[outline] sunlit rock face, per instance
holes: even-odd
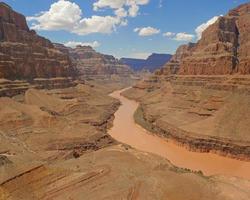
[[[178,72],[180,68],[180,62],[186,57],[190,55],[190,51],[192,47],[193,48],[195,44],[194,43],[190,43],[186,45],[181,45],[176,51],[176,52],[172,57],[169,62],[166,63],[160,70],[156,71],[156,74],[161,75],[169,75],[178,73]]]
[[[74,72],[70,59],[68,55],[56,49],[52,43],[47,39],[37,35],[35,31],[28,28],[25,17],[23,15],[16,12],[10,7],[4,3],[0,3],[0,74],[0,78],[15,79],[24,79],[43,78],[60,77],[71,76]]]
[[[158,73],[163,74],[199,75],[211,75],[242,74],[250,74],[250,3],[239,6],[238,8],[232,10],[226,15],[220,18],[203,32],[202,37],[197,44],[190,44],[182,46],[177,50],[176,55],[172,58],[170,62],[166,64],[164,68]]]
[[[250,152],[247,147],[250,143],[249,130],[246,128],[250,122],[248,117],[250,112],[250,48],[250,3],[239,6],[239,7],[232,10],[225,16],[221,17],[204,31],[201,38],[197,44],[189,44],[180,46],[171,60],[162,69],[157,71],[154,75],[140,82],[124,93],[128,97],[141,102],[141,107],[142,119],[149,124],[151,128],[158,134],[174,140],[191,149],[208,152],[212,151],[224,155],[239,159],[250,160]],[[197,141],[197,136],[202,139]]]

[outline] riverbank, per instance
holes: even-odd
[[[123,95],[130,99],[140,102],[140,116],[137,116],[139,122],[143,125],[147,124],[147,127],[155,134],[166,139],[170,139],[192,151],[203,152],[210,152],[232,158],[246,161],[250,161],[250,138],[248,126],[250,121],[249,115],[250,111],[249,84],[250,77],[246,75],[243,79],[237,76],[228,77],[224,76],[217,77],[213,76],[208,77],[204,76],[197,77],[181,76],[153,76],[146,80],[142,81],[129,90],[125,91]],[[233,83],[235,87],[229,87],[229,83]],[[244,79],[244,85],[242,82]]]
[[[0,126],[3,131],[0,135],[1,139],[0,172],[0,199],[9,200],[23,199],[27,200],[42,199],[55,199],[60,200],[71,199],[78,200],[87,199],[91,200],[102,199],[165,199],[174,200],[178,199],[197,200],[233,200],[237,199],[248,200],[250,196],[250,181],[242,178],[222,176],[205,176],[200,172],[178,167],[169,162],[165,157],[143,151],[130,147],[130,145],[122,144],[107,134],[107,128],[113,126],[114,134],[123,132],[125,136],[129,136],[136,143],[140,142],[143,148],[148,145],[153,147],[163,140],[148,134],[134,138],[134,130],[128,131],[129,124],[133,123],[139,131],[143,129],[139,126],[134,124],[133,114],[138,106],[136,102],[127,100],[125,103],[128,107],[121,105],[117,111],[119,101],[108,97],[109,88],[96,85],[78,85],[77,87],[57,90],[45,90],[41,91],[33,90],[27,91],[23,102],[17,102],[13,99],[0,97],[0,101],[10,102],[0,109],[2,118]],[[120,109],[130,118],[120,121],[121,127],[116,130],[116,120],[120,118],[117,114]],[[163,151],[172,152],[160,145],[156,149],[159,154]],[[151,144],[146,142],[156,142]]]
[[[244,144],[238,142],[238,144],[234,141],[224,138],[222,141],[220,138],[205,136],[194,134],[189,134],[189,133],[173,127],[166,125],[164,129],[149,121],[144,117],[144,112],[142,106],[139,106],[135,113],[134,118],[135,118],[135,122],[147,130],[151,133],[163,138],[170,140],[176,144],[185,148],[190,151],[204,153],[213,153],[222,156],[239,160],[244,161],[250,162],[250,149],[248,143]]]
[[[202,171],[206,175],[217,175],[236,176],[244,178],[250,179],[250,162],[243,161],[220,156],[216,154],[210,153],[206,153],[194,152],[190,151],[183,147],[167,140],[154,135],[143,128],[137,125],[134,120],[134,114],[140,104],[121,95],[121,93],[127,90],[122,90],[120,91],[115,91],[111,96],[115,98],[120,100],[122,105],[115,114],[115,118],[113,124],[113,126],[108,132],[112,137],[121,142],[129,145],[137,149],[147,152],[153,153],[161,156],[169,160],[178,167],[191,169],[193,171]],[[147,122],[147,126],[149,125]]]

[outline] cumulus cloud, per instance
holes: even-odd
[[[124,8],[120,8],[115,11],[116,16],[120,17],[121,18],[127,17],[128,13]]]
[[[200,39],[201,39],[202,34],[208,27],[216,22],[220,16],[215,16],[206,22],[202,24],[195,29],[196,35],[197,33],[197,38]]]
[[[75,48],[75,47],[80,45],[81,46],[92,46],[90,47],[96,48],[100,46],[101,45],[98,41],[90,42],[81,42],[73,41],[69,41],[63,44],[68,47]]]
[[[33,23],[32,27],[33,29],[42,30],[66,30],[73,29],[74,27],[79,21],[81,19],[82,11],[78,5],[69,1],[61,0],[57,2],[52,4],[49,10],[42,13],[36,16],[32,17],[27,17],[27,20],[36,22],[38,23]]]
[[[79,21],[76,25],[72,31],[72,32],[77,34],[80,35],[86,35],[92,33],[112,33],[114,29],[115,31],[116,26],[121,24],[122,23],[121,19],[115,17],[109,16],[93,16],[90,18],[85,18]]]
[[[118,9],[122,7],[126,4],[126,0],[114,0],[116,1],[112,0],[100,0],[96,2],[93,5],[95,11],[97,11],[102,8],[108,7],[112,9]]]
[[[139,6],[148,4],[149,2],[149,0],[113,0],[99,0],[93,4],[93,7],[95,11],[97,11],[103,8],[109,8],[115,10],[115,14],[119,9],[123,8],[127,12],[130,17],[136,17],[138,14],[139,10]]]
[[[139,6],[135,3],[133,3],[129,9],[129,16],[134,17],[136,17],[138,13],[139,9]]]
[[[171,32],[167,32],[163,33],[163,36],[166,37],[172,37],[176,35],[175,33]]]
[[[177,41],[181,41],[188,42],[194,39],[195,37],[195,35],[186,33],[184,32],[176,33],[170,32],[166,32],[162,34],[164,35],[162,36],[170,38]]]
[[[183,32],[184,33],[177,33],[173,39],[177,41],[190,41],[194,39],[196,37],[194,35]]]
[[[134,32],[137,32],[139,36],[149,36],[157,34],[161,33],[160,32],[160,30],[149,26],[148,27],[136,28],[135,27]]]
[[[82,17],[83,12],[79,6],[75,3],[68,0],[58,0],[57,2],[53,3],[48,11],[44,11],[37,15],[29,17],[27,17],[27,20],[32,22],[32,29],[39,30],[63,30],[80,35],[85,35],[93,33],[103,33],[105,34],[114,32],[118,26],[126,26],[128,22],[126,18],[128,15],[133,17],[137,15],[139,9],[138,5],[144,5],[150,0],[118,0],[114,1],[104,0],[100,0],[94,3],[94,8],[97,9],[106,7],[115,8],[115,16],[102,16],[94,15],[90,17],[86,18]],[[126,9],[128,7],[127,11],[123,6],[125,5]]]

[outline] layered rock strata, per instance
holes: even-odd
[[[112,56],[99,53],[96,52],[92,47],[88,46],[77,46],[77,47],[73,49],[69,49],[71,58],[72,58],[74,63],[76,63],[77,68],[82,76],[89,77],[110,77],[114,76],[125,77],[130,77],[132,73],[131,69],[126,65],[123,64],[118,60]]]
[[[192,43],[190,43],[186,45],[181,45],[176,51],[176,52],[172,57],[169,62],[166,63],[162,68],[157,71],[156,70],[156,74],[160,75],[161,74],[166,75],[177,74],[179,72],[180,66],[180,62],[186,57],[190,55],[190,51],[194,46],[196,44]]]
[[[0,5],[0,70],[0,78],[13,79],[23,79],[44,78],[61,77],[70,76],[74,75],[74,69],[72,65],[71,61],[68,55],[56,49],[50,41],[36,34],[36,32],[28,28],[25,17],[15,11],[5,3],[1,2]]]
[[[219,17],[219,19],[213,24],[208,27],[202,34],[201,38],[197,44],[180,47],[173,58],[159,73],[172,74],[170,73],[185,75],[211,75],[250,74],[250,38],[249,34],[250,30],[250,3],[246,3],[230,11],[227,15]]]
[[[45,91],[33,89],[28,90],[25,94],[23,103],[17,102],[9,98],[0,98],[0,173],[0,199],[9,200],[23,199],[27,200],[40,199],[73,199],[77,200],[86,199],[164,199],[168,198],[172,200],[188,198],[194,200],[208,200],[212,199],[219,200],[233,200],[240,196],[242,200],[248,200],[250,196],[249,189],[250,181],[237,178],[229,178],[217,176],[205,177],[201,172],[178,168],[165,159],[148,153],[137,151],[126,145],[119,144],[106,133],[119,102],[107,96],[107,91],[102,86],[84,85],[80,85],[70,88]],[[152,179],[155,184],[152,188]]]
[[[249,48],[250,40],[249,35],[250,31],[249,27],[250,19],[250,3],[246,3],[232,10],[226,15],[221,17],[204,31],[201,38],[197,44],[190,44],[181,46],[171,60],[160,70],[147,80],[141,82],[125,93],[126,96],[141,101],[141,106],[140,111],[142,120],[158,134],[172,139],[180,144],[197,151],[214,152],[235,158],[241,159],[250,160],[250,153],[249,149],[250,143],[249,132],[248,128],[250,111],[249,109],[250,81],[249,70],[250,63]]]
[[[5,79],[0,79],[0,97],[13,97],[20,94],[24,94],[28,89],[33,89],[31,88],[38,89],[54,89],[72,87],[77,85],[77,81],[75,81],[71,78],[66,78],[60,77],[62,78],[50,78],[52,79],[37,78],[29,82],[28,82],[24,80],[17,80],[13,81]]]
[[[139,111],[142,122],[139,119],[141,125],[151,128],[153,132],[161,136],[172,139],[181,145],[185,146],[193,151],[209,152],[213,152],[238,159],[246,160],[250,160],[250,140],[248,126],[249,122],[250,106],[250,77],[245,75],[241,76],[169,76],[162,75],[152,77],[148,80],[138,84],[123,94],[142,103]]]

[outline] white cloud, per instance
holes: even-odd
[[[96,48],[100,46],[101,45],[98,41],[90,42],[80,42],[74,41],[70,41],[63,44],[68,47],[75,48],[75,47],[80,45],[81,46],[90,46],[94,48]]]
[[[157,34],[161,33],[160,32],[160,30],[149,26],[148,27],[136,28],[135,27],[134,32],[138,32],[138,35],[141,36],[149,36]]]
[[[190,34],[183,32],[178,33],[168,32],[163,33],[163,36],[166,37],[172,38],[173,40],[180,41],[184,41],[189,42],[196,38],[199,40],[201,38],[202,34],[208,27],[216,22],[221,15],[219,16],[215,16],[206,22],[197,27],[195,30],[196,35]]]
[[[74,28],[75,24],[81,19],[82,11],[78,5],[69,1],[61,0],[57,2],[52,4],[49,10],[50,11],[41,12],[41,14],[37,16],[31,17],[27,17],[28,22],[29,21],[36,21],[37,23],[32,26],[33,29],[44,30],[66,30]]]
[[[138,15],[139,7],[136,3],[132,3],[130,8],[129,9],[129,16],[134,17],[136,17]]]
[[[193,40],[193,39],[197,38],[198,40],[201,39],[202,34],[208,27],[216,22],[220,16],[215,16],[206,22],[197,27],[195,30],[196,35],[190,34],[184,32],[178,33],[169,32],[163,33],[163,36],[171,38],[177,41],[184,41],[188,42]]]
[[[171,32],[167,32],[163,33],[163,36],[166,37],[172,37],[176,35],[175,33]]]
[[[126,0],[114,0],[116,1],[112,0],[100,0],[96,2],[93,5],[95,11],[99,10],[101,8],[110,7],[108,8],[117,9],[121,8],[126,4]]]
[[[93,16],[90,18],[85,18],[79,21],[79,22],[72,31],[72,32],[77,34],[80,35],[86,35],[92,33],[111,33],[115,30],[116,26],[120,25],[123,22],[118,18],[110,16]]]
[[[115,11],[116,16],[120,17],[121,18],[127,17],[128,13],[127,12],[124,8],[120,8]]]
[[[216,22],[220,16],[215,16],[206,22],[202,24],[195,29],[196,35],[197,33],[197,38],[200,39],[201,39],[202,34],[208,27]]]
[[[128,22],[126,18],[125,18],[128,14],[128,12],[132,12],[130,14],[134,16],[137,12],[127,11],[120,6],[124,4],[124,0],[111,1],[105,0],[102,2],[109,2],[112,8],[117,8],[115,11],[115,16],[100,16],[94,15],[88,18],[82,18],[82,12],[81,8],[77,4],[72,2],[68,0],[58,0],[57,2],[53,3],[48,11],[41,12],[40,14],[31,17],[27,17],[27,21],[32,21],[32,29],[39,30],[63,30],[80,35],[85,35],[93,33],[103,33],[105,34],[114,32],[118,26],[126,26]],[[133,0],[133,2],[136,2],[136,5],[141,5],[144,1],[144,3],[149,0]]]
[[[137,27],[137,28],[134,29],[134,32],[137,32],[141,29]]]
[[[175,37],[174,36],[174,40],[179,41],[190,41],[194,39],[196,37],[194,35],[185,33],[185,32],[181,33],[177,33]]]
[[[97,11],[103,8],[109,8],[115,10],[115,14],[117,11],[117,10],[123,8],[128,13],[130,17],[136,17],[138,14],[139,10],[139,6],[148,4],[149,2],[149,0],[99,0],[93,4],[93,8],[96,12]]]

